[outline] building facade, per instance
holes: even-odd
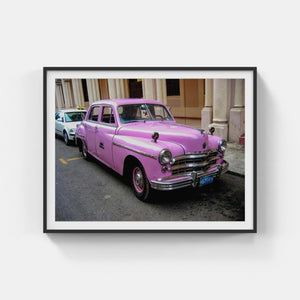
[[[130,98],[137,98],[152,99],[160,101],[167,105],[176,119],[177,122],[197,127],[204,128],[206,131],[211,126],[215,127],[215,134],[229,141],[238,143],[243,139],[245,131],[245,84],[244,79],[56,79],[56,92],[55,90],[56,109],[69,108],[80,106],[87,108],[95,101],[103,99]]]

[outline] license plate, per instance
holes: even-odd
[[[199,186],[201,187],[202,186],[213,182],[213,180],[214,176],[212,175],[206,175],[208,176],[204,176],[200,178],[200,182]]]

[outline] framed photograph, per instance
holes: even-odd
[[[257,74],[256,67],[43,67],[44,99],[44,232],[252,232],[257,232],[256,192],[256,88]]]

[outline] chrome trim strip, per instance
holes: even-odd
[[[113,141],[113,145],[114,145],[124,148],[128,150],[130,150],[139,154],[155,159],[157,159],[157,156],[153,155],[150,154],[142,151],[138,150],[135,149],[121,144],[114,142]]]

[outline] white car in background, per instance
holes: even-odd
[[[78,107],[77,109],[66,109],[57,111],[55,115],[55,134],[59,136],[63,137],[64,140],[66,145],[70,145],[70,141],[74,141],[75,134],[77,126],[85,118],[86,112],[87,111],[82,108]]]

